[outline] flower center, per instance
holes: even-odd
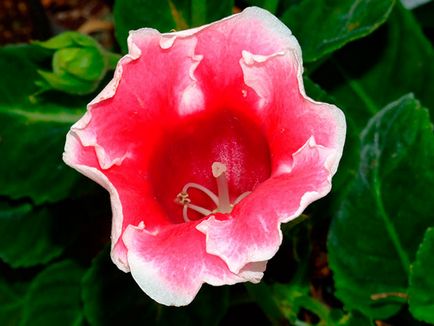
[[[212,173],[217,183],[218,195],[202,185],[195,183],[188,183],[183,187],[181,192],[177,196],[175,200],[178,204],[183,205],[183,218],[185,222],[189,222],[191,220],[188,216],[188,209],[191,209],[205,216],[215,213],[230,213],[235,205],[239,203],[243,199],[252,192],[248,191],[243,193],[232,203],[230,203],[230,199],[228,183],[226,176],[227,169],[226,165],[220,162],[214,162],[212,165]],[[216,206],[213,211],[191,203],[188,192],[189,188],[194,188],[206,194],[213,202]]]

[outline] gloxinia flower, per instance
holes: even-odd
[[[331,177],[335,173],[342,153],[346,128],[343,113],[333,105],[315,102],[307,97],[303,89],[301,51],[298,43],[287,27],[267,11],[257,8],[248,8],[241,13],[199,28],[166,34],[147,28],[131,32],[128,39],[129,53],[119,61],[113,79],[89,105],[87,113],[71,129],[67,136],[64,157],[66,163],[106,188],[110,192],[113,215],[111,256],[115,264],[125,272],[131,271],[133,277],[144,292],[160,303],[167,305],[186,305],[192,301],[204,282],[216,286],[248,281],[259,282],[269,259],[276,253],[282,241],[280,225],[299,216],[308,204],[326,195],[331,190]]]

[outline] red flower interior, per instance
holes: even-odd
[[[226,165],[227,169],[226,176],[228,180],[230,200],[232,204],[239,196],[247,191],[251,191],[260,183],[270,177],[270,155],[266,139],[255,121],[242,113],[227,109],[228,110],[219,110],[212,113],[202,111],[179,122],[179,124],[163,133],[161,141],[157,146],[149,171],[150,182],[155,197],[171,221],[178,223],[184,222],[182,212],[183,206],[175,202],[176,196],[187,183],[193,182],[205,187],[217,194],[218,192],[216,179],[212,173],[211,167],[214,162],[220,162]],[[215,205],[210,198],[201,191],[192,188],[189,192],[191,203],[211,210],[215,210]],[[189,209],[188,216],[192,219],[197,219],[205,216]]]

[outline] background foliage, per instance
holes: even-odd
[[[409,9],[397,0],[250,0],[240,1],[160,0],[117,0],[108,4],[111,13],[104,19],[114,27],[115,42],[104,46],[92,37],[72,32],[49,31],[36,42],[2,46],[0,53],[0,325],[207,325],[222,325],[239,323],[289,325],[419,325],[434,323],[434,140],[432,121],[434,106],[434,2],[403,1]],[[121,273],[111,262],[107,250],[111,220],[108,196],[103,190],[65,165],[61,158],[66,133],[85,111],[86,105],[110,78],[117,59],[126,51],[126,37],[129,30],[147,26],[164,32],[196,26],[222,18],[249,5],[260,6],[277,15],[295,34],[302,46],[307,94],[315,99],[334,102],[346,113],[348,132],[344,155],[330,195],[311,206],[297,222],[284,226],[284,242],[278,254],[271,260],[263,282],[257,285],[248,284],[217,288],[205,286],[192,304],[184,308],[162,307],[146,297],[128,274]],[[56,34],[55,39],[42,39]]]

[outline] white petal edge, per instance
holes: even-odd
[[[196,296],[203,284],[206,283],[213,286],[232,285],[237,283],[249,281],[253,283],[257,283],[262,279],[267,263],[266,261],[257,262],[248,264],[241,269],[239,274],[229,274],[225,277],[217,277],[208,272],[205,265],[202,266],[202,269],[197,276],[198,280],[195,287],[181,293],[167,286],[168,280],[164,279],[159,273],[157,268],[152,261],[146,261],[132,249],[128,247],[127,257],[132,276],[141,289],[150,297],[154,300],[162,304],[169,306],[184,306],[190,304]],[[135,230],[143,230],[139,227],[129,225],[125,231],[123,237],[126,243],[130,243],[128,239]],[[159,236],[144,229],[143,231],[151,235]],[[187,270],[182,270],[178,272],[187,272]]]
[[[303,78],[303,67],[300,46],[294,36],[291,36],[291,45],[287,48],[272,54],[266,56],[254,54],[247,51],[243,51],[240,61],[240,65],[243,71],[244,79],[244,83],[254,91],[262,99],[260,102],[260,108],[267,103],[267,93],[259,86],[247,78],[245,69],[256,64],[260,64],[279,56],[288,56],[293,55],[293,58],[289,58],[289,60],[294,59],[297,71],[297,79],[300,93],[305,100],[315,105],[316,107],[328,110],[332,113],[337,126],[335,148],[334,146],[335,153],[329,157],[326,164],[332,176],[336,173],[343,151],[346,135],[346,122],[344,114],[338,107],[332,104],[316,101],[309,97],[305,92]]]
[[[111,253],[111,257],[113,261],[119,269],[125,272],[129,272],[130,269],[127,261],[123,261],[120,257],[114,255],[113,249],[120,237],[122,230],[123,212],[121,203],[118,192],[114,186],[102,172],[96,168],[84,165],[74,163],[74,156],[75,148],[73,137],[78,142],[80,141],[72,130],[67,134],[63,157],[63,161],[68,165],[84,175],[98,183],[108,191],[110,195],[112,213],[111,246],[112,250]]]
[[[230,271],[236,274],[239,274],[244,266],[253,262],[267,261],[273,257],[277,252],[283,240],[283,235],[280,226],[280,224],[288,222],[300,216],[305,209],[313,202],[327,195],[331,189],[331,185],[332,171],[330,170],[331,166],[334,162],[335,150],[326,148],[320,145],[317,145],[313,136],[297,151],[293,155],[293,162],[296,162],[295,157],[301,153],[306,147],[313,148],[318,148],[322,151],[330,152],[325,160],[324,167],[330,172],[327,177],[327,186],[318,191],[305,192],[302,196],[298,208],[295,212],[287,216],[279,216],[277,224],[277,229],[279,238],[278,245],[268,250],[259,250],[248,254],[241,263],[235,265],[230,263],[229,259],[226,257],[221,257],[218,253],[208,249],[209,238],[208,231],[212,223],[219,223],[223,224],[227,221],[217,221],[213,215],[208,219],[203,221],[196,226],[196,229],[206,235],[207,251],[209,254],[218,256],[225,261],[228,266]],[[290,167],[286,173],[290,173],[293,167]]]

